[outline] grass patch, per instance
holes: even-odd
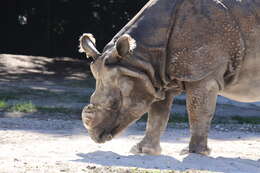
[[[13,105],[9,105],[5,102],[4,101],[0,101],[0,109],[3,109],[4,111],[11,112],[20,112],[27,113],[38,112],[48,114],[58,113],[63,114],[79,114],[81,113],[81,109],[77,109],[61,107],[49,107],[37,106],[35,105],[31,102],[26,102],[18,103]]]
[[[10,107],[9,108],[8,110],[12,112],[20,112],[29,113],[36,112],[37,110],[36,106],[30,102],[25,102],[21,103],[18,103]]]
[[[6,100],[0,100],[0,109],[4,109],[8,106],[6,102],[4,101]]]

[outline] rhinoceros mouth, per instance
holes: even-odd
[[[118,125],[113,128],[113,129],[108,131],[105,129],[98,130],[98,129],[93,130],[89,130],[89,134],[92,140],[93,140],[97,143],[104,143],[111,140],[118,134],[120,125]]]

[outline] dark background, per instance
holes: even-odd
[[[94,34],[97,41],[97,47],[101,50],[105,45],[143,6],[148,0],[6,0],[1,2],[1,8],[0,15],[2,18],[1,23],[0,53],[5,53],[29,55],[37,55],[53,57],[61,56],[78,57],[83,56],[78,53],[78,40],[81,34],[87,32]]]

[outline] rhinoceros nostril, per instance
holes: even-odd
[[[82,112],[82,120],[85,126],[86,124],[87,127],[91,127],[93,124],[94,119],[93,114],[89,112],[89,111],[84,109]]]
[[[88,129],[91,128],[93,128],[94,121],[92,120],[94,119],[88,118],[82,118],[83,125]]]
[[[85,119],[85,123],[90,126],[92,123],[93,119],[89,117],[86,117]]]

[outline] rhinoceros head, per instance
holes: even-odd
[[[81,52],[85,52],[87,56],[91,56],[94,60],[90,65],[92,73],[96,81],[96,85],[95,92],[92,94],[89,105],[85,106],[82,112],[82,120],[84,125],[87,129],[90,136],[95,142],[102,143],[112,139],[116,135],[127,127],[133,122],[141,117],[146,112],[147,112],[151,104],[154,100],[158,96],[149,79],[144,73],[133,70],[129,67],[123,66],[120,62],[126,58],[132,58],[135,46],[135,40],[128,35],[123,35],[111,46],[101,54],[95,47],[95,38],[90,34],[84,34],[80,39],[80,48]]]

